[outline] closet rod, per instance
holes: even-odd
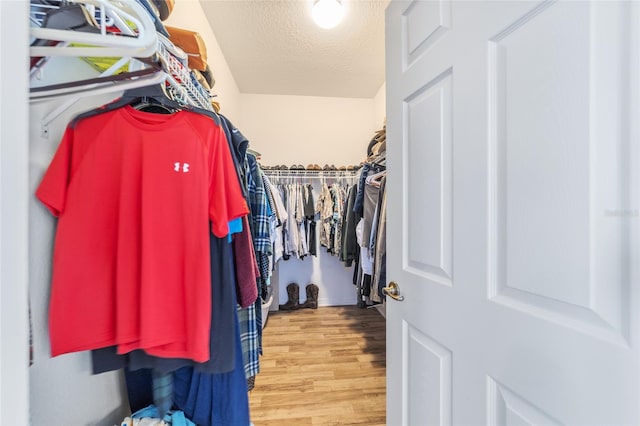
[[[267,169],[262,172],[268,176],[281,177],[357,177],[361,170],[353,170],[349,171],[341,170],[271,170]]]

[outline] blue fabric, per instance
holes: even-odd
[[[245,375],[243,355],[239,331],[238,317],[234,314],[234,323],[236,332],[234,334],[234,368],[231,372],[218,374],[207,374],[196,371],[191,367],[185,367],[174,372],[174,403],[179,408],[191,419],[200,426],[248,426],[250,422],[247,384]],[[233,286],[232,295],[235,301],[235,286]],[[231,270],[233,275],[234,268],[232,266]],[[235,274],[233,278],[235,282]]]
[[[229,231],[228,237],[228,242],[231,243],[232,241],[232,235],[237,233],[241,233],[243,229],[242,221],[242,217],[234,219],[228,223]]]
[[[249,172],[247,176],[250,214],[250,223],[254,246],[254,250],[257,254],[261,252],[267,254],[272,254],[271,231],[268,209],[268,200],[264,185],[264,181],[255,156],[247,154],[247,161]]]
[[[159,418],[159,411],[156,406],[152,405],[150,405],[145,407],[138,410],[131,415],[131,418],[138,418],[136,419],[145,418]]]
[[[260,285],[258,289],[260,297],[262,300],[266,301],[268,297],[267,295],[268,289],[269,269],[270,265],[269,260],[269,256],[264,253],[257,253],[257,261],[259,269],[261,274],[261,278],[259,278]],[[259,313],[260,325],[259,329],[260,341],[262,337],[261,327],[262,321],[262,302],[260,302],[259,305],[256,305],[256,309],[259,309]],[[262,353],[261,349],[259,353]],[[261,347],[261,341],[260,344]]]
[[[248,393],[239,335],[236,332],[235,347],[235,368],[232,372],[214,375],[199,373],[191,367],[182,368],[174,373],[174,403],[190,418],[197,424],[201,426],[246,426],[250,424],[249,413]]]
[[[244,367],[247,379],[256,375],[259,373],[259,341],[257,325],[256,305],[254,304],[244,309],[238,307],[238,315],[240,327],[242,349],[244,361]]]
[[[173,426],[196,426],[193,422],[186,418],[184,412],[180,411],[168,411],[162,418],[164,422],[170,424]],[[150,418],[158,419],[162,417],[160,415],[160,411],[155,405],[151,405],[134,412],[131,417],[135,419]]]
[[[168,412],[171,408],[172,404],[173,390],[173,375],[170,373],[161,373],[153,370],[152,375],[154,404],[157,408],[159,412],[163,414]]]
[[[151,370],[149,369],[144,369],[133,371],[125,368],[125,378],[130,408],[132,412],[135,412],[146,407],[153,404],[153,390]]]
[[[220,120],[220,124],[225,134],[234,164],[236,173],[243,195],[246,201],[248,196],[246,186],[246,179],[244,167],[244,156],[248,145],[248,141],[233,125],[227,118],[219,114]],[[243,148],[238,147],[239,144]]]
[[[182,411],[173,411],[166,414],[163,419],[165,422],[169,423],[173,426],[195,426],[197,425],[185,417],[185,413]]]
[[[221,114],[219,114],[225,126],[229,131],[229,139],[232,147],[232,151],[234,158],[238,164],[244,163],[245,156],[249,145],[249,141],[240,131],[228,118]]]
[[[221,124],[227,138],[231,151],[236,170],[245,199],[248,200],[246,176],[246,171],[244,167],[246,151],[247,151],[249,143],[248,139],[238,130],[228,118],[223,115],[219,114],[221,120]]]
[[[354,204],[353,211],[356,215],[357,219],[364,217],[364,191],[366,179],[369,173],[371,166],[368,162],[363,167],[361,171],[357,188],[357,192],[356,197]]]
[[[195,365],[196,370],[203,373],[227,373],[234,369],[235,350],[234,346],[235,336],[238,331],[236,324],[236,314],[235,310],[236,304],[236,279],[233,258],[233,252],[231,244],[225,239],[218,239],[211,233],[211,257],[212,301],[210,347],[210,359],[205,363]]]
[[[270,217],[275,215],[275,202],[273,198],[273,196],[270,189],[270,181],[268,177],[263,173],[262,175],[265,192],[267,196],[267,212]]]

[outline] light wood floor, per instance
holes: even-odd
[[[255,388],[250,394],[251,419],[255,426],[288,425],[384,425],[386,416],[385,343],[385,320],[376,309],[361,309],[355,306],[343,306],[280,312],[270,312],[263,336],[263,355],[261,359],[261,371],[256,378]]]

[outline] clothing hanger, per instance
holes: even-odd
[[[216,124],[220,126],[220,119],[215,112],[191,106],[169,98],[162,86],[157,84],[152,86],[138,87],[125,91],[121,97],[110,103],[93,110],[88,111],[77,116],[71,121],[70,126],[73,128],[80,120],[118,109],[128,105],[138,104],[145,99],[147,100],[152,99],[155,104],[163,106],[170,110],[185,110],[205,115],[213,119]]]
[[[112,17],[114,22],[119,25],[117,33],[107,28],[107,19],[101,19],[100,32],[95,34],[82,32],[71,29],[61,29],[34,27],[30,28],[30,35],[36,39],[60,41],[83,44],[83,46],[31,46],[29,54],[33,57],[60,56],[105,57],[151,57],[157,49],[157,34],[155,26],[149,13],[135,0],[80,0],[75,2],[87,6],[91,6],[100,10],[103,17]]]
[[[159,103],[152,97],[143,96],[136,105],[136,103],[132,104],[133,108],[140,111],[153,113],[170,114],[177,112],[179,110]],[[164,86],[160,86],[161,88]]]
[[[381,182],[382,178],[386,176],[387,172],[384,170],[377,173],[368,176],[365,181],[366,184],[371,185],[378,187],[380,187]]]
[[[88,33],[99,34],[100,28],[93,16],[91,16],[83,4],[64,4],[47,10],[40,25],[41,28],[64,30],[69,30]],[[30,46],[57,46],[61,41],[42,39],[35,39]],[[42,65],[46,57],[40,57],[32,56],[30,59],[30,68],[32,69]]]

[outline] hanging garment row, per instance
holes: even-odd
[[[268,166],[262,166],[263,170],[289,170],[293,171],[297,170],[299,171],[303,170],[316,171],[354,171],[359,170],[360,166],[353,165],[345,166],[338,166],[325,164],[323,167],[317,164],[310,164],[306,166],[300,165],[296,165],[288,166],[284,165]]]
[[[386,159],[386,129],[384,128],[375,134],[367,149],[368,158],[360,172],[356,194],[354,195],[353,210],[354,218],[357,222],[356,231],[359,254],[356,259],[358,264],[354,278],[354,283],[358,289],[358,303],[361,307],[383,302],[384,297],[382,289],[386,284]]]
[[[333,255],[342,259],[343,247],[349,234],[342,228],[345,223],[347,192],[358,176],[356,172],[327,172],[266,170],[265,174],[269,176],[272,182],[272,196],[278,204],[283,206],[284,213],[278,217],[280,227],[274,240],[274,265],[281,259],[286,260],[292,257],[303,259],[309,255],[317,256],[318,243]],[[314,196],[314,184],[319,187]]]

